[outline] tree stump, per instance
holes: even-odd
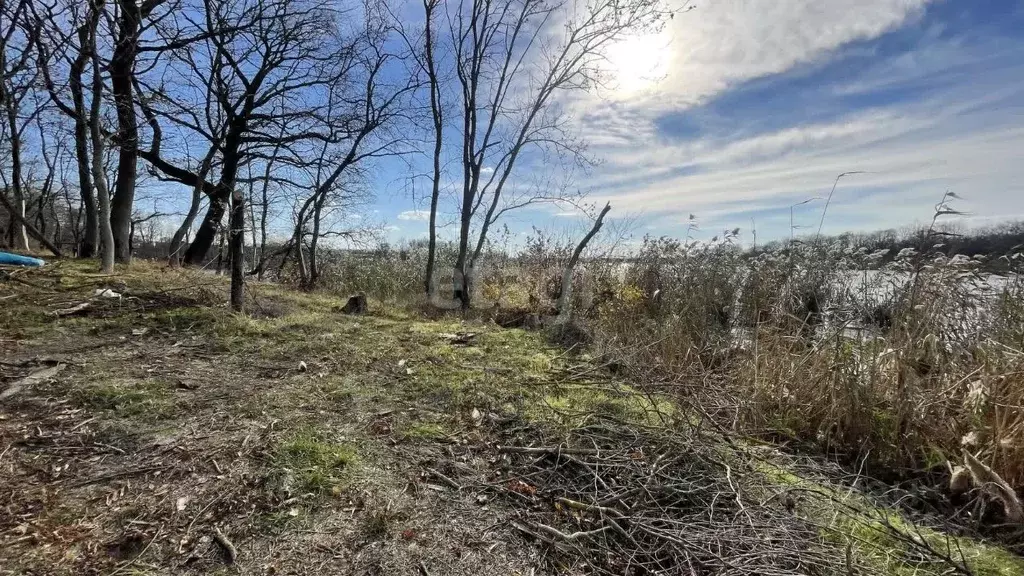
[[[350,297],[345,305],[341,309],[342,314],[364,314],[367,310],[367,302],[365,293],[361,292]]]

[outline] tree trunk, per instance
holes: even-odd
[[[180,264],[181,260],[180,252],[184,238],[193,225],[201,204],[203,185],[211,167],[216,148],[211,146],[211,150],[202,162],[195,185],[193,188],[192,197],[189,209],[184,220],[173,235],[168,248],[168,257],[171,265],[176,266]]]
[[[35,238],[45,247],[49,250],[57,257],[62,257],[61,251],[33,226],[17,214],[13,206],[4,194],[0,193],[0,202],[8,213],[12,222],[20,224],[24,226],[29,235]]]
[[[561,290],[557,304],[557,311],[560,320],[565,320],[570,317],[572,304],[571,296],[572,288],[572,278],[574,269],[583,251],[587,245],[600,230],[603,224],[603,220],[612,207],[608,202],[595,221],[593,226],[576,247],[569,260],[563,272]]]
[[[100,240],[98,206],[90,171],[88,145],[89,140],[87,123],[82,119],[81,123],[76,119],[75,126],[75,135],[76,159],[80,189],[81,206],[85,216],[85,228],[78,249],[78,256],[82,258],[90,258],[96,256]]]
[[[92,144],[92,175],[96,188],[96,194],[98,202],[98,214],[100,233],[101,272],[105,274],[112,274],[115,255],[115,242],[111,219],[111,202],[106,177],[105,167],[103,162],[104,142],[100,127],[102,119],[101,110],[103,85],[98,58],[93,58],[93,74],[91,111],[89,124]],[[96,43],[96,32],[94,28],[90,39],[94,54]]]
[[[454,272],[454,298],[460,301],[462,310],[468,310],[471,306],[471,267],[467,265],[469,253],[469,234],[472,215],[471,209],[472,196],[464,198],[460,223],[460,234],[459,249]]]
[[[78,29],[79,47],[79,54],[72,63],[69,78],[69,85],[73,100],[76,164],[79,182],[81,206],[85,214],[85,229],[78,250],[78,256],[84,258],[94,257],[97,253],[100,240],[100,229],[97,200],[92,180],[89,153],[89,123],[87,116],[82,78],[86,66],[91,58],[96,58],[92,46],[91,35],[95,33],[99,18],[99,4],[90,7],[90,13],[87,21]]]
[[[242,312],[244,308],[244,263],[245,259],[244,250],[245,215],[245,195],[239,190],[235,190],[232,195],[232,207],[230,221],[230,230],[229,253],[231,264],[230,304],[233,311]]]
[[[243,135],[247,131],[245,116],[240,116],[233,119],[227,130],[223,141],[221,174],[219,181],[210,197],[210,204],[203,221],[192,243],[186,251],[184,261],[185,265],[192,265],[204,260],[215,239],[233,195],[237,173],[241,160],[239,151]]]
[[[171,266],[176,266],[180,265],[182,259],[180,254],[186,234],[191,228],[199,211],[202,194],[201,184],[193,189],[192,200],[188,211],[181,225],[177,228],[170,241],[168,249],[168,258]]]
[[[220,192],[218,191],[217,197],[211,197],[207,212],[192,242],[185,252],[183,260],[184,265],[191,266],[199,263],[205,260],[216,238],[227,208],[225,199],[220,198]]]
[[[117,0],[121,10],[118,37],[110,63],[109,68],[118,121],[118,138],[119,150],[116,183],[111,205],[110,222],[114,239],[115,257],[118,261],[127,263],[131,261],[130,238],[131,219],[137,175],[138,147],[138,130],[136,113],[134,108],[132,80],[137,52],[139,31],[143,14],[139,3],[134,0]]]
[[[47,223],[45,215],[45,211],[46,205],[45,200],[47,196],[47,191],[44,189],[40,191],[36,207],[36,212],[35,216],[36,220],[36,226],[42,235],[46,236],[47,232]]]
[[[304,280],[304,289],[309,290],[315,289],[317,283],[320,275],[320,271],[318,255],[318,251],[322,209],[328,195],[324,194],[318,201],[314,203],[313,212],[313,226],[310,244],[307,276]]]
[[[11,188],[14,198],[13,215],[16,221],[14,227],[13,248],[25,251],[30,251],[27,226],[31,226],[26,220],[26,201],[22,184],[21,146],[20,135],[17,124],[17,106],[11,99],[10,90],[6,90],[4,101],[6,108],[10,141],[11,165]]]
[[[426,65],[429,82],[432,117],[435,134],[433,161],[433,169],[432,186],[428,230],[428,251],[425,275],[425,290],[429,300],[433,298],[435,290],[434,281],[434,274],[436,255],[436,220],[440,189],[441,167],[441,156],[443,140],[443,114],[440,101],[440,88],[433,56],[432,14],[438,0],[424,0],[425,18],[425,49]]]

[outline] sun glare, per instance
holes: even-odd
[[[647,34],[630,36],[608,47],[606,69],[609,87],[619,96],[630,96],[653,89],[668,74],[669,56],[669,40],[662,34]]]

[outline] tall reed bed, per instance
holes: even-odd
[[[1024,486],[1024,284],[1019,253],[1005,257],[1014,264],[1006,275],[993,276],[983,272],[983,259],[943,255],[933,245],[896,254],[872,253],[837,242],[800,243],[752,255],[741,252],[727,240],[709,245],[650,239],[628,269],[616,297],[601,305],[590,319],[602,354],[641,379],[673,389],[741,430],[786,439],[865,462],[877,474],[916,475],[924,471],[942,471],[962,461],[962,449],[976,456],[1016,487]]]

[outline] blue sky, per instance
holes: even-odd
[[[751,226],[756,226],[759,240],[789,236],[790,206],[809,198],[827,195],[838,172],[865,171],[841,181],[825,221],[825,232],[897,227],[927,220],[936,201],[948,189],[965,198],[958,207],[971,213],[968,223],[981,224],[1024,216],[1024,0],[717,0],[708,0],[670,20],[661,33],[628,39],[612,51],[606,66],[607,85],[596,93],[567,95],[563,98],[598,165],[573,181],[596,202],[611,201],[614,215],[634,219],[637,234],[682,236],[691,212],[707,236],[738,226],[749,243]],[[374,217],[388,222],[392,239],[421,237],[427,233],[420,206],[410,200],[406,183],[388,177],[389,170],[378,170]],[[566,207],[547,206],[521,212],[506,222],[518,233],[535,226],[556,229],[583,225]],[[816,228],[824,202],[813,201],[795,209],[797,225]]]

